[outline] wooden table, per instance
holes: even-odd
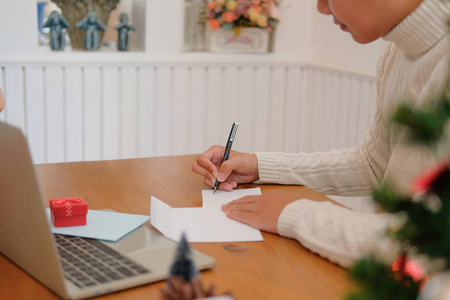
[[[214,269],[201,272],[202,281],[207,285],[212,284],[216,286],[218,293],[232,292],[233,297],[241,300],[258,299],[342,299],[354,286],[347,278],[346,271],[304,248],[300,243],[294,240],[263,232],[264,242],[210,243],[193,243],[192,247],[217,259]],[[66,163],[35,165],[44,198],[81,196],[88,202],[90,209],[101,209],[110,208],[119,212],[149,215],[150,195],[157,197],[174,207],[201,207],[201,190],[206,188],[201,177],[191,172],[191,168],[196,156],[179,156],[107,161]],[[0,299],[56,299],[59,298],[0,254]],[[160,290],[164,285],[163,281],[141,287],[104,296],[101,299],[160,299]],[[262,193],[272,190],[280,190],[300,198],[304,197],[319,201],[332,201],[326,197],[305,187],[297,186],[261,185]],[[239,187],[246,188],[257,186],[249,183]]]

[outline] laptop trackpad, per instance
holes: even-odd
[[[177,243],[167,238],[144,224],[117,242],[102,242],[110,247],[123,254],[131,258],[153,272],[169,272],[169,269],[174,258]],[[215,261],[214,259],[196,250],[192,249],[193,253],[193,258],[196,265],[200,270],[212,267]]]

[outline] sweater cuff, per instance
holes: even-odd
[[[305,199],[302,199],[289,203],[282,211],[278,219],[277,226],[278,232],[281,236],[297,239],[296,224],[299,219],[299,215],[301,211],[306,211],[305,208],[306,207],[316,204],[317,206],[317,202]],[[309,216],[303,216],[306,218]]]
[[[255,183],[278,183],[280,180],[280,174],[278,166],[279,166],[279,159],[275,153],[262,152],[254,153],[257,158],[258,162],[258,170],[259,180],[255,181]]]

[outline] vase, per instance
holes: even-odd
[[[84,50],[84,37],[85,31],[76,27],[76,24],[85,17],[88,12],[93,11],[96,13],[99,19],[103,24],[107,24],[110,13],[113,9],[115,9],[120,0],[56,0],[51,0],[61,9],[63,17],[69,22],[70,26],[67,30],[70,40],[72,49]],[[100,41],[102,40],[104,32],[100,30]]]
[[[270,32],[267,31],[261,28],[253,27],[242,27],[229,30],[225,30],[221,28],[214,31],[207,30],[208,34],[208,43],[210,52],[223,53],[267,53],[269,50]]]
[[[42,24],[43,26],[44,16],[44,10],[45,6],[49,3],[43,1],[39,1],[37,2],[38,16],[38,25],[39,41],[42,45],[46,43],[47,42],[48,43],[44,34]]]

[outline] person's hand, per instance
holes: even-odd
[[[192,171],[204,177],[204,182],[206,186],[214,187],[216,178],[221,182],[218,189],[230,191],[240,183],[249,183],[258,179],[258,164],[257,157],[253,154],[247,153],[243,153],[231,150],[229,154],[228,160],[221,164],[225,150],[225,148],[221,146],[213,146],[198,157],[196,161],[192,167]]]
[[[183,278],[179,277],[172,277],[167,280],[167,285],[161,291],[162,299],[167,300],[186,300],[197,299],[215,296],[215,287],[211,285],[207,290],[203,288],[202,283],[200,279],[195,279],[187,283]]]
[[[5,106],[5,100],[2,93],[1,88],[0,91],[0,111],[1,113],[4,108]]]
[[[247,224],[255,228],[269,232],[278,234],[277,223],[282,210],[290,203],[297,200],[295,197],[278,192],[268,192],[262,195],[252,196],[246,196],[223,205],[222,204],[222,209],[226,214],[227,217]]]

